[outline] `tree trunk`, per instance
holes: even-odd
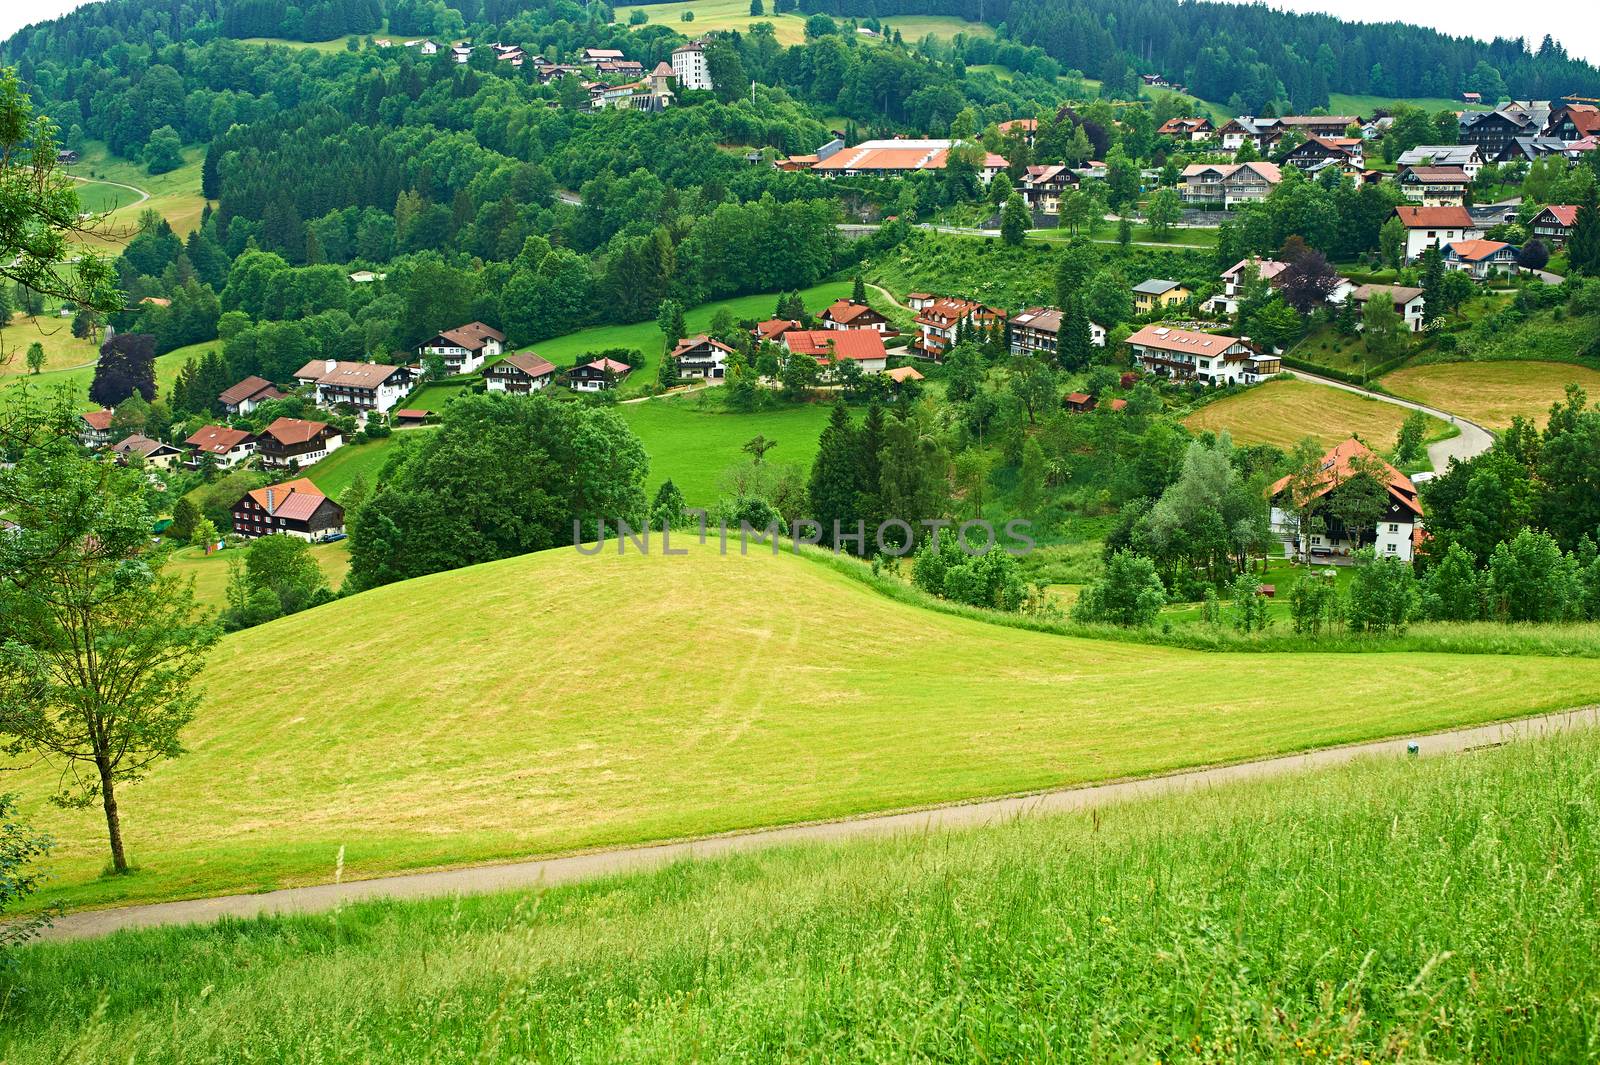
[[[102,758],[96,758],[100,773],[103,804],[112,856],[112,866],[115,873],[122,874],[129,871],[123,846],[118,809],[110,764]]]

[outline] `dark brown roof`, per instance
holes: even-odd
[[[555,366],[547,360],[533,352],[524,352],[506,356],[498,365],[510,365],[528,376],[536,378],[549,375],[555,372]]]
[[[264,434],[271,436],[281,444],[290,445],[308,442],[329,427],[326,423],[284,417],[280,417],[263,430]]]
[[[228,406],[233,406],[250,399],[265,391],[271,391],[276,394],[270,398],[281,398],[281,394],[277,392],[272,382],[258,376],[249,376],[221,393],[218,398],[221,403]]]

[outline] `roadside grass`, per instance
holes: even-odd
[[[226,591],[228,576],[228,561],[230,557],[244,558],[245,550],[230,549],[208,555],[196,547],[183,547],[173,550],[165,569],[179,576],[193,578],[196,598],[203,607],[209,610],[221,610],[226,604]],[[331,588],[337,591],[349,567],[348,540],[334,543],[310,545],[311,554],[327,577]]]
[[[570,369],[580,356],[610,348],[632,348],[643,352],[644,362],[616,387],[620,396],[640,395],[655,385],[664,351],[664,337],[654,320],[634,324],[595,326],[519,349],[535,351],[562,369]],[[768,293],[740,297],[708,303],[686,310],[685,321],[691,334],[705,330],[719,309],[727,308],[737,320],[764,320],[773,316],[779,293]],[[851,296],[853,282],[847,280],[825,282],[801,291],[800,295],[810,313],[817,314],[834,300]],[[869,302],[885,313],[893,309],[877,295],[869,293]]]
[[[1183,423],[1193,431],[1229,432],[1237,443],[1268,444],[1287,450],[1308,436],[1329,447],[1355,435],[1380,452],[1393,450],[1400,427],[1410,412],[1396,405],[1305,380],[1278,378],[1207,404],[1185,418]],[[1429,417],[1429,439],[1444,437],[1451,427],[1438,419]]]
[[[205,202],[200,193],[200,176],[205,148],[192,146],[183,150],[184,166],[165,174],[151,175],[142,163],[113,156],[102,142],[89,142],[82,149],[79,162],[67,167],[67,172],[87,182],[102,183],[90,186],[89,196],[108,201],[112,193],[118,194],[117,207],[106,216],[97,232],[83,241],[114,256],[137,233],[140,214],[149,209],[158,211],[181,238],[198,227]],[[130,186],[148,192],[149,198],[141,202],[133,192],[108,186],[105,181]],[[96,210],[86,203],[83,209]]]
[[[58,779],[47,765],[20,768],[9,778],[26,818],[58,840],[38,904],[105,905],[266,889],[332,880],[339,853],[348,880],[404,870],[669,839],[1076,784],[1567,708],[1594,700],[1594,661],[1584,658],[1443,654],[1231,653],[1062,636],[1032,629],[1060,623],[962,609],[921,609],[926,597],[851,560],[717,551],[716,539],[679,557],[606,549],[594,557],[563,548],[383,587],[223,638],[201,679],[204,699],[182,739],[189,752],[118,791],[134,874],[107,878],[99,810],[61,810],[43,801]]]
[[[753,457],[742,450],[744,444],[759,434],[778,444],[764,459],[771,465],[796,465],[807,475],[818,451],[820,435],[831,414],[831,403],[775,403],[766,409],[747,413],[728,411],[715,387],[692,395],[620,405],[617,409],[643,443],[651,461],[647,489],[651,494],[670,477],[692,507],[710,507],[722,497],[722,479],[729,467],[751,463]]]
[[[1289,355],[1306,362],[1352,374],[1364,374],[1368,367],[1377,365],[1379,361],[1368,354],[1363,335],[1345,337],[1332,325],[1316,328],[1288,350]]]
[[[0,1054],[13,1063],[137,1060],[269,1060],[900,1061],[1580,1061],[1592,1056],[1600,1007],[1600,912],[1592,903],[1600,887],[1600,737],[1588,732],[1521,740],[1495,749],[1420,761],[1374,758],[1302,774],[969,829],[763,850],[548,890],[347,906],[331,912],[144,930],[23,948],[0,1003]]]
[[[1550,406],[1563,398],[1567,384],[1579,384],[1592,399],[1600,399],[1600,371],[1573,364],[1529,361],[1494,362],[1437,363],[1405,367],[1384,376],[1380,383],[1393,394],[1458,414],[1496,431],[1506,429],[1514,416],[1521,415],[1542,428],[1548,420]]]
[[[91,341],[72,336],[72,318],[14,316],[0,335],[0,377],[31,375],[25,359],[27,348],[34,342],[40,343],[45,352],[44,374],[94,363],[98,358],[98,346]]]

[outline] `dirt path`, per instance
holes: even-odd
[[[115,210],[121,210],[136,206],[151,198],[147,191],[131,185],[99,178],[86,177],[72,174],[68,174],[72,179],[80,182],[105,184],[135,192],[139,198],[131,204],[119,204]]]
[[[1286,370],[1294,377],[1335,388],[1408,409],[1422,412],[1454,426],[1459,430],[1458,435],[1428,445],[1428,455],[1435,471],[1439,473],[1445,472],[1452,457],[1465,461],[1489,449],[1495,440],[1493,434],[1482,426],[1463,417],[1426,405],[1299,370]]]
[[[1367,742],[1158,776],[910,811],[734,833],[704,839],[632,847],[499,865],[473,866],[268,892],[79,912],[65,915],[43,934],[46,939],[79,939],[130,928],[208,922],[225,917],[246,918],[267,914],[323,912],[349,903],[381,898],[410,899],[546,887],[768,847],[898,835],[998,824],[1019,817],[1065,813],[1114,803],[1216,787],[1238,781],[1275,778],[1311,768],[1340,765],[1362,757],[1403,757],[1412,743],[1421,757],[1482,749],[1514,739],[1600,726],[1600,705],[1582,709],[1439,733]]]
[[[883,296],[891,305],[899,309],[909,313],[913,310],[898,300],[891,291],[880,285],[872,283],[865,283],[865,287],[877,292]]]

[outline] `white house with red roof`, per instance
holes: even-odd
[[[887,354],[881,334],[871,329],[825,329],[821,330],[794,330],[783,333],[781,341],[792,355],[810,357],[826,369],[832,362],[853,361],[865,373],[873,374],[885,372],[887,365]]]
[[[1551,205],[1543,208],[1530,220],[1530,230],[1533,236],[1537,237],[1550,247],[1559,247],[1565,244],[1576,224],[1578,207],[1574,205]]]
[[[248,414],[255,410],[260,404],[269,400],[284,398],[284,394],[271,382],[258,376],[249,376],[222,392],[217,399],[227,413],[233,415]]]
[[[1292,477],[1285,476],[1268,488],[1272,529],[1284,546],[1285,557],[1329,561],[1347,560],[1363,547],[1372,546],[1379,557],[1391,557],[1411,561],[1423,536],[1421,521],[1423,512],[1416,486],[1409,478],[1377,456],[1353,437],[1325,453],[1318,478],[1297,497]],[[1328,503],[1350,479],[1364,472],[1381,480],[1387,492],[1386,506],[1371,529],[1348,530],[1332,513]],[[1322,519],[1320,527],[1304,530],[1299,528],[1299,515],[1309,501]]]
[[[218,467],[227,468],[245,460],[256,451],[256,438],[248,431],[212,424],[202,427],[186,439],[185,443],[193,449],[186,461],[188,465],[198,467],[204,456],[210,456]]]
[[[303,468],[321,460],[342,446],[342,437],[338,430],[326,423],[284,417],[280,417],[267,426],[256,439],[256,447],[261,457],[262,465],[268,468]]]
[[[296,372],[295,379],[302,384],[313,387],[317,404],[329,409],[346,403],[359,413],[374,411],[385,413],[398,404],[410,390],[416,375],[411,367],[327,359],[310,361]]]
[[[1443,261],[1446,269],[1462,271],[1477,280],[1483,280],[1496,276],[1509,276],[1518,273],[1518,249],[1504,242],[1483,239],[1456,241],[1444,248]]]
[[[485,369],[483,374],[487,391],[526,394],[544,389],[553,381],[556,371],[555,365],[533,352],[523,352],[507,356]]]
[[[612,387],[631,372],[632,368],[628,364],[607,358],[601,358],[576,366],[567,373],[567,384],[573,391],[590,392],[603,391]]]
[[[1406,230],[1405,261],[1410,262],[1420,257],[1428,247],[1442,248],[1455,242],[1480,239],[1484,232],[1464,206],[1399,206],[1394,209]]]
[[[1195,331],[1159,324],[1151,324],[1130,335],[1126,341],[1136,363],[1148,373],[1177,380],[1197,380],[1209,385],[1250,384],[1272,377],[1281,371],[1281,359],[1259,352],[1244,339]]]
[[[80,440],[84,446],[92,449],[106,446],[111,443],[111,424],[116,412],[111,407],[79,414],[79,434]]]
[[[685,379],[712,380],[721,380],[726,377],[726,360],[735,353],[730,347],[704,334],[700,334],[682,339],[666,357],[674,363],[678,376]]]
[[[893,139],[868,140],[853,147],[845,148],[820,161],[811,168],[812,172],[823,177],[846,176],[895,177],[926,170],[941,171],[948,165],[950,152],[959,142],[946,139]],[[979,146],[978,176],[985,185],[1008,166],[1007,160],[997,154],[985,152]]]
[[[955,344],[959,333],[964,330],[973,333],[975,341],[992,329],[1006,331],[1007,317],[1005,312],[968,299],[956,297],[931,297],[923,301],[911,300],[910,305],[919,312],[916,322],[918,332],[911,349],[914,354],[940,361]]]

